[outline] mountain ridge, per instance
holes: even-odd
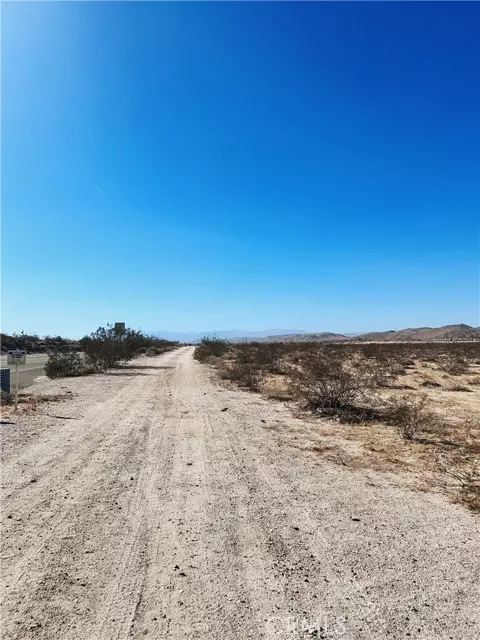
[[[439,327],[428,327],[408,328],[397,330],[391,330],[380,332],[370,332],[353,335],[338,334],[326,332],[322,333],[306,333],[298,335],[270,336],[263,341],[281,341],[289,342],[324,341],[377,342],[405,342],[454,341],[480,340],[480,327],[475,327],[464,324],[455,324],[453,325],[446,325]]]
[[[234,329],[228,330],[197,332],[174,332],[163,330],[152,332],[152,335],[182,342],[199,342],[204,336],[213,336],[235,342],[257,341],[264,342],[317,342],[348,341],[369,342],[451,341],[480,340],[480,328],[461,323],[434,327],[413,327],[395,330],[360,333],[354,334],[350,333],[344,334],[332,332],[308,332],[304,330],[292,330],[278,329],[251,331],[246,331]]]

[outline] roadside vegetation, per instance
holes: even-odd
[[[402,472],[412,487],[446,492],[472,509],[480,510],[480,343],[297,343],[253,342],[236,344],[206,337],[195,350],[196,360],[215,366],[218,375],[223,381],[271,398],[290,402],[301,415],[316,417],[321,420],[307,419],[308,431],[302,444],[297,435],[282,433],[294,445],[320,452],[328,459],[352,467]]]
[[[54,351],[65,351],[78,350],[79,348],[77,341],[61,336],[52,336],[48,335],[41,337],[37,334],[29,334],[21,331],[12,335],[0,334],[0,340],[2,353],[15,349],[22,349],[26,350],[27,354],[44,353],[48,353]]]
[[[45,366],[45,373],[50,378],[73,377],[99,372],[104,373],[111,369],[118,368],[125,365],[135,357],[159,355],[176,347],[178,343],[146,335],[143,332],[127,328],[120,334],[115,331],[115,327],[110,324],[105,327],[100,327],[95,331],[83,337],[78,343],[81,353],[75,350],[63,351],[65,350],[52,351]]]

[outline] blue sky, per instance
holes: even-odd
[[[464,322],[479,325],[478,229],[480,162],[480,3],[48,3],[7,3],[2,6],[2,284],[4,329],[80,335],[109,321],[124,320],[132,327],[176,330],[294,328],[351,332]]]

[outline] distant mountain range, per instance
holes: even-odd
[[[465,324],[458,324],[456,325],[448,325],[437,328],[424,327],[418,328],[408,328],[396,331],[393,330],[381,332],[374,332],[359,334],[313,333],[304,333],[297,335],[270,336],[262,341],[299,342],[314,341],[354,341],[377,342],[408,342],[455,341],[480,340],[480,327],[476,328]]]
[[[309,342],[314,341],[369,341],[373,342],[450,341],[480,340],[480,327],[476,328],[465,324],[443,326],[438,328],[423,327],[419,328],[408,328],[396,331],[373,332],[360,334],[341,334],[329,332],[309,333],[304,330],[287,330],[283,329],[258,331],[231,330],[223,331],[185,332],[156,331],[152,335],[172,340],[177,340],[181,342],[199,342],[203,336],[214,336],[234,342],[253,341]]]
[[[290,335],[291,334],[302,335],[307,332],[303,330],[274,329],[259,331],[249,331],[233,329],[226,330],[191,332],[175,332],[164,330],[160,330],[150,333],[154,336],[171,340],[183,342],[199,342],[204,336],[214,336],[218,338],[229,340],[243,339],[248,340],[253,340],[262,339],[270,337]]]
[[[480,327],[474,327],[464,324],[457,324],[455,325],[447,325],[436,328],[427,327],[415,328],[408,328],[396,331],[374,332],[358,335],[355,339],[360,339],[366,341],[379,341],[383,342],[388,341],[400,342],[417,341],[451,341],[474,340],[480,340]]]

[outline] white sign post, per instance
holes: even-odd
[[[7,364],[15,364],[16,369],[16,373],[15,402],[15,411],[17,410],[18,402],[18,365],[26,365],[26,350],[18,349],[13,350],[9,350],[7,353]]]

